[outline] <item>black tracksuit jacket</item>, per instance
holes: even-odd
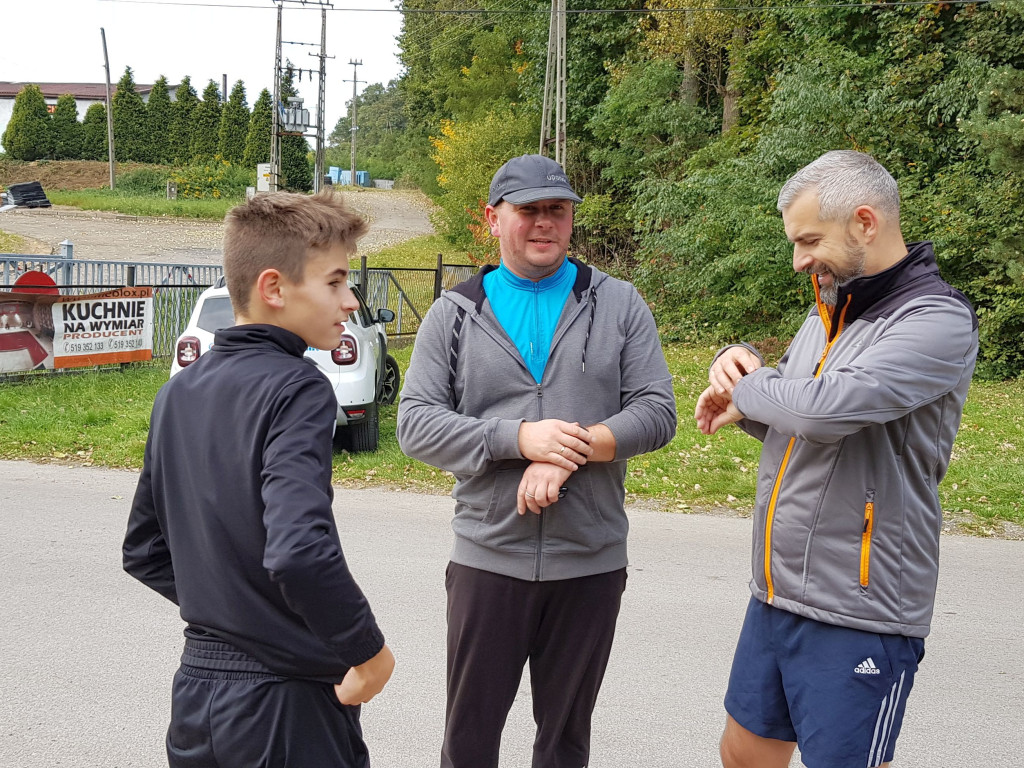
[[[299,336],[275,326],[251,325],[220,330],[210,351],[163,386],[155,399],[143,468],[131,510],[123,551],[125,571],[178,605],[189,635],[206,634],[231,643],[282,676],[339,682],[349,668],[367,661],[380,651],[384,642],[369,605],[346,565],[332,511],[331,440],[337,404],[328,380],[302,356],[307,346]]]

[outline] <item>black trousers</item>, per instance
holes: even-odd
[[[180,669],[175,674],[172,692],[172,715],[166,741],[169,768],[368,768],[369,760],[359,721],[359,707],[347,707],[337,701],[332,684],[276,676],[258,662],[225,642],[188,640]]]
[[[441,768],[497,768],[501,734],[519,686],[524,666],[529,660],[536,732],[532,768],[583,768],[589,762],[591,719],[612,646],[616,621],[626,581],[626,569],[581,578],[543,582],[530,582],[450,563],[447,570],[448,618],[447,709]]]

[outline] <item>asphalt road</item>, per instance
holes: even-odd
[[[131,472],[0,461],[0,649],[0,767],[19,768],[164,766],[163,739],[169,708],[169,683],[180,652],[182,625],[173,606],[122,573],[119,547],[136,478]],[[750,520],[633,510],[629,579],[611,663],[595,716],[591,768],[714,768],[723,714],[721,700],[746,599]],[[1024,542],[946,536],[944,542],[936,618],[898,747],[895,766],[1019,768],[1024,762]],[[375,768],[432,768],[436,766],[444,709],[444,572],[450,540],[448,498],[382,491],[337,489],[335,506],[346,554],[399,661],[395,675],[385,692],[364,708],[363,721]],[[504,735],[502,768],[528,767],[532,733],[526,677]]]

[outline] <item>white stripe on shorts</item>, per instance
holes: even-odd
[[[901,674],[899,680],[894,682],[889,695],[883,697],[880,707],[866,768],[876,768],[882,764],[892,731],[899,705],[905,676],[905,669]]]

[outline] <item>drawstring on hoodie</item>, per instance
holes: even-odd
[[[597,302],[596,293],[596,288],[591,290],[590,301],[590,311],[587,330],[582,355],[582,373],[585,373],[586,355],[595,315]]]

